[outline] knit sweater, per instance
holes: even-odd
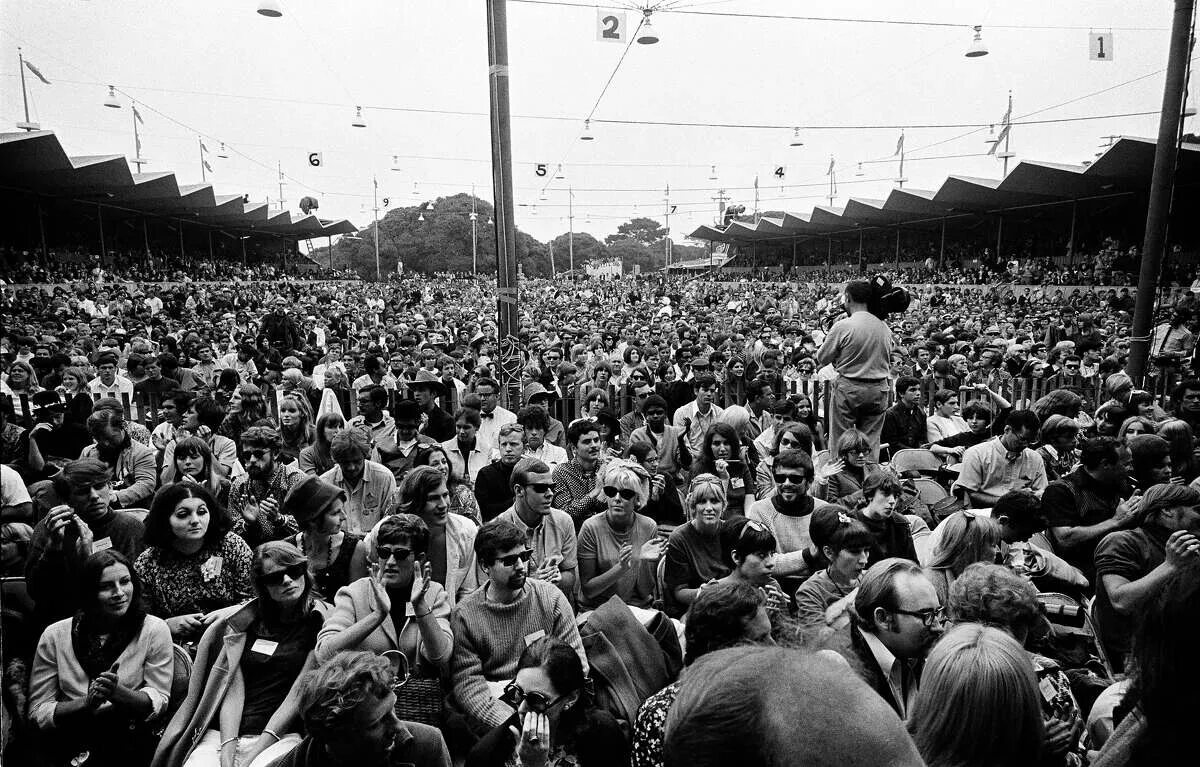
[[[829,504],[819,499],[806,497],[787,514],[782,510],[777,495],[755,502],[747,511],[746,516],[767,526],[777,541],[777,550],[774,572],[781,576],[793,575],[806,571],[807,565],[804,559],[804,553],[812,543],[809,531],[812,512]]]
[[[486,584],[461,598],[452,612],[451,625],[454,635],[454,648],[451,665],[454,700],[472,723],[486,729],[498,726],[512,715],[512,709],[492,696],[488,683],[515,678],[520,656],[528,644],[544,635],[559,639],[574,648],[582,660],[584,672],[588,672],[588,663],[569,603],[561,591],[548,581],[526,580],[521,596],[511,603],[501,604],[488,598],[490,584]]]

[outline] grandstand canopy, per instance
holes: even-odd
[[[13,193],[33,195],[89,205],[99,205],[106,209],[106,217],[145,216],[185,220],[223,230],[291,239],[305,239],[352,233],[358,229],[348,220],[325,220],[313,215],[293,215],[287,210],[271,210],[266,203],[247,203],[242,194],[218,194],[212,184],[181,185],[172,172],[133,173],[124,155],[109,155],[69,157],[52,131],[0,133],[0,188]]]
[[[952,175],[936,190],[893,189],[885,200],[850,198],[843,208],[817,206],[807,213],[787,213],[781,218],[762,217],[758,223],[733,221],[726,227],[702,226],[690,234],[692,238],[736,245],[745,245],[813,236],[846,234],[869,228],[916,226],[951,219],[1050,206],[1060,206],[1066,203],[1144,194],[1149,188],[1156,146],[1153,139],[1121,137],[1088,166],[1022,160],[1002,181]],[[1176,175],[1176,189],[1200,184],[1200,144],[1183,144]]]

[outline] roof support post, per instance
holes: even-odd
[[[104,234],[103,220],[102,215],[102,207],[100,203],[97,203],[97,215],[101,253],[101,264],[105,263],[107,258]]]
[[[898,225],[896,229],[895,250],[895,266],[897,270],[899,269],[900,257],[900,237],[901,231]]]
[[[946,217],[943,215],[941,223],[941,235],[939,253],[939,258],[938,262],[939,266],[939,271],[944,268],[945,242],[946,232]]]
[[[1003,222],[1003,216],[999,214],[998,219],[997,236],[995,257],[998,262],[1002,261],[1002,250],[1001,252],[1002,244]]]
[[[1072,267],[1074,263],[1075,247],[1075,241],[1077,217],[1077,205],[1078,201],[1076,198],[1072,203],[1070,231],[1068,246],[1068,254],[1069,258],[1068,265]]]
[[[831,234],[827,236],[827,254],[826,265],[827,275],[831,274],[832,246],[832,236]]]
[[[42,259],[44,265],[49,265],[49,257],[44,220],[44,212],[40,195],[37,199],[37,214],[39,229]]]

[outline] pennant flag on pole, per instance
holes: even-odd
[[[995,154],[1000,143],[1004,141],[1008,135],[1011,129],[1011,124],[1005,124],[1001,131],[997,134],[988,153],[989,156]]]
[[[213,168],[212,167],[206,159],[202,160],[204,168],[209,172],[213,172]]]
[[[754,188],[757,192],[759,184],[759,179],[757,175],[756,174],[754,181]]]
[[[25,58],[24,63],[27,68],[31,72],[40,80],[45,84],[50,85],[50,82],[31,61]]]
[[[903,151],[904,143],[904,133],[902,132],[898,140],[893,156],[899,155]]]
[[[133,115],[138,122],[144,125],[144,121],[140,113],[137,109],[135,104],[133,104],[132,109]]]
[[[200,140],[200,147],[202,151],[202,152],[207,153],[209,151],[202,140]]]
[[[829,167],[826,174],[828,176],[832,175],[834,170],[835,162],[833,157],[831,155]]]

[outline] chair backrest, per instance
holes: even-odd
[[[937,472],[943,465],[943,461],[936,455],[929,450],[917,449],[905,449],[897,451],[891,458],[890,467],[897,475],[907,471],[924,471]]]
[[[187,695],[193,666],[193,662],[188,650],[177,644],[172,644],[173,669],[170,693],[167,709],[159,720],[161,722],[169,722],[174,713],[181,706]]]
[[[930,478],[920,477],[912,480],[914,486],[917,491],[918,498],[929,507],[940,501],[950,496],[949,491],[936,481]]]
[[[22,576],[0,578],[0,605],[7,610],[11,610],[26,615],[32,614],[35,606],[34,601],[29,594],[26,579]]]

